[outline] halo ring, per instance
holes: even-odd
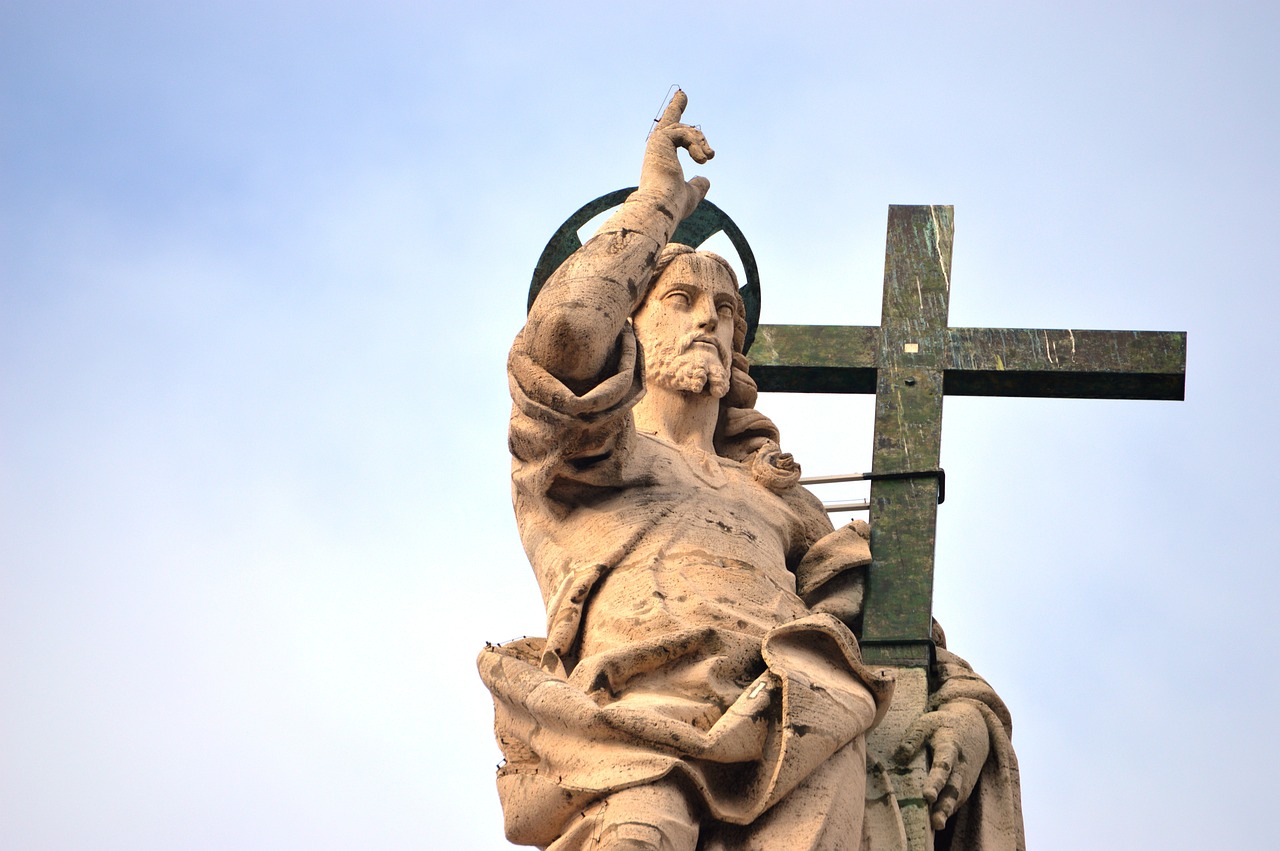
[[[716,233],[724,232],[738,254],[746,279],[739,291],[746,309],[747,329],[744,345],[744,354],[751,348],[759,321],[761,293],[758,267],[752,251],[742,231],[719,207],[704,199],[693,213],[680,224],[670,241],[698,248]],[[529,290],[527,307],[531,308],[540,290],[552,273],[582,245],[577,232],[589,221],[601,213],[620,205],[637,187],[629,187],[605,194],[582,206],[558,228],[546,245],[535,267]]]

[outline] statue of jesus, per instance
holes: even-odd
[[[703,164],[714,155],[701,131],[680,122],[688,99],[678,91],[647,142],[639,188],[543,286],[509,355],[514,505],[522,540],[547,605],[548,636],[485,648],[478,667],[496,702],[496,734],[506,760],[497,777],[510,841],[561,851],[581,849],[888,849],[902,832],[868,817],[866,734],[886,712],[894,689],[891,673],[864,665],[857,642],[869,546],[864,522],[833,529],[819,500],[798,484],[799,468],[780,448],[775,425],[754,409],[757,392],[742,351],[748,324],[734,273],[721,257],[669,242],[679,223],[696,208],[710,188],[706,178],[684,179],[678,151]],[[967,827],[962,817],[981,777],[1001,800],[1017,782],[1003,703],[961,660],[939,649],[933,708],[911,731],[901,750],[905,756],[926,747],[933,759],[925,796],[942,843],[963,834],[954,848],[980,848],[996,834],[1017,833],[1008,849],[1022,848],[1020,814],[1014,831],[983,811]]]

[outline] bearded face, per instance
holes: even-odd
[[[646,375],[651,386],[692,394],[708,393],[714,398],[722,398],[729,390],[733,345],[735,307],[738,296],[731,276],[715,261],[692,253],[676,257],[653,286],[645,302],[633,317],[635,332],[644,352]]]
[[[697,334],[686,334],[681,340],[657,339],[644,346],[646,377],[651,384],[683,392],[697,394],[708,392],[715,398],[720,398],[728,393],[730,378],[730,354],[721,351],[712,341],[709,345],[704,337]]]

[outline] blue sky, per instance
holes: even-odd
[[[984,673],[1013,707],[1029,840],[1035,849],[1267,847],[1273,831],[1244,800],[1270,796],[1278,583],[1268,539],[1277,483],[1273,199],[1278,193],[1276,13],[1263,3],[706,4],[681,6],[389,3],[0,3],[0,755],[0,845],[12,848],[502,848],[489,701],[472,664],[482,643],[543,632],[541,605],[509,512],[504,361],[538,253],[556,225],[585,200],[635,181],[646,128],[674,82],[719,154],[704,167],[713,199],[746,231],[762,270],[765,322],[877,324],[888,204],[955,204],[952,325],[1188,330],[1187,402],[948,399],[935,607],[954,648]],[[767,396],[761,403],[810,474],[866,469],[870,459],[871,400]]]

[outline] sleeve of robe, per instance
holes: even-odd
[[[589,560],[557,539],[556,527],[576,505],[591,502],[591,492],[614,489],[622,485],[622,473],[635,433],[631,410],[644,393],[643,371],[637,344],[629,322],[620,336],[615,368],[585,393],[575,393],[527,355],[522,333],[514,342],[507,362],[512,406],[508,437],[512,463],[512,495],[516,517],[521,519],[521,532],[548,614],[547,651],[556,656],[565,654],[575,641],[586,598],[603,571],[619,557],[617,553],[595,553]],[[536,515],[544,518],[542,522],[525,522]]]
[[[551,498],[552,502],[571,503],[583,488],[614,486],[634,430],[629,411],[644,394],[643,368],[631,322],[622,323],[611,361],[605,365],[592,387],[576,393],[533,357],[525,328],[515,337],[508,359],[509,388],[513,403],[509,429],[509,447],[513,460],[513,489],[519,512],[521,499]],[[589,290],[591,286],[627,286],[634,292],[644,292],[653,273],[659,245],[638,232],[624,230],[595,235],[557,269],[547,287],[568,280]]]

